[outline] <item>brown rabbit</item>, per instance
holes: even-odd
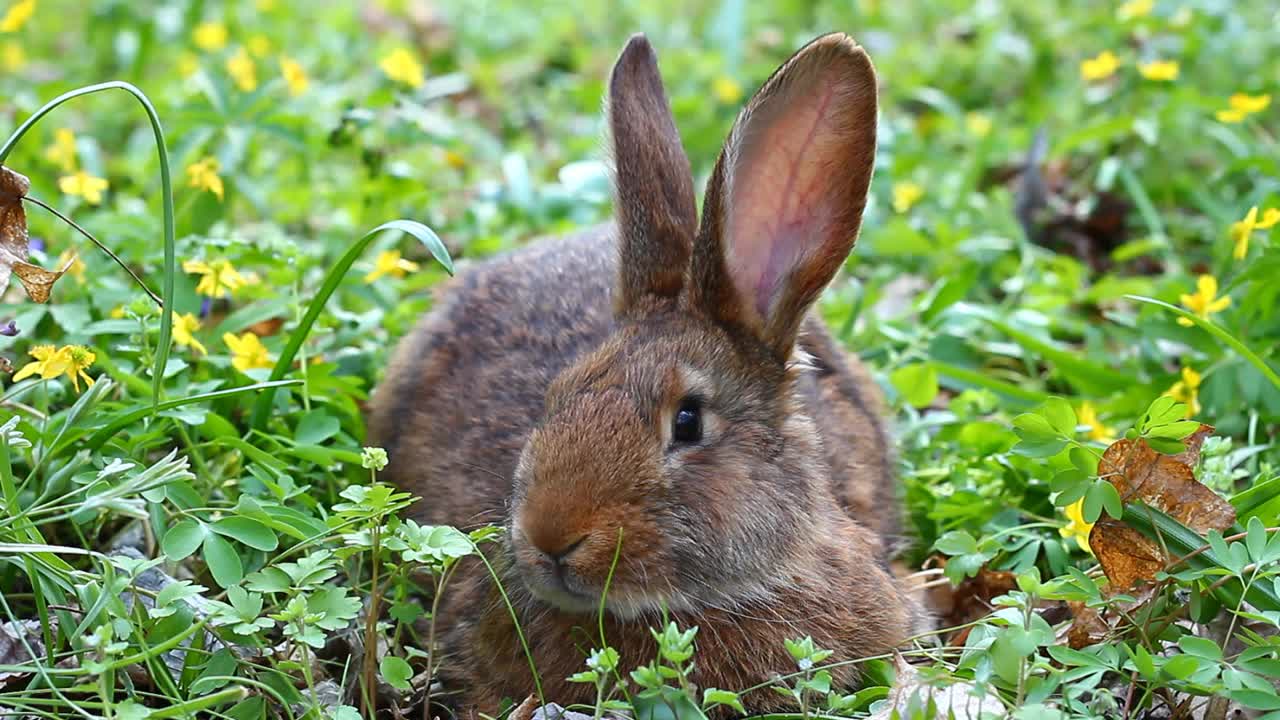
[[[652,48],[641,34],[631,38],[611,72],[607,114],[615,173],[617,225],[530,246],[464,272],[398,351],[374,400],[371,439],[389,450],[391,480],[422,497],[414,512],[422,522],[468,527],[501,522],[505,542],[486,551],[504,582],[549,702],[591,702],[594,688],[564,680],[584,667],[585,651],[600,646],[596,612],[610,572],[603,632],[628,669],[654,659],[650,627],[661,626],[664,612],[684,627],[698,625],[695,683],[738,691],[796,669],[782,641],[808,635],[840,661],[882,653],[904,641],[920,614],[887,568],[886,539],[897,533],[898,519],[890,457],[873,382],[807,312],[852,250],[865,204],[875,154],[876,80],[868,55],[848,36],[831,33],[802,48],[766,82],[738,118],[710,178],[699,226],[690,168],[671,115]],[[503,697],[521,700],[536,688],[509,611],[482,564],[462,567],[444,597],[443,679],[465,713],[494,713]],[[749,711],[785,706],[785,698],[764,689],[743,697]],[[856,665],[842,665],[831,673],[841,686],[857,682]]]

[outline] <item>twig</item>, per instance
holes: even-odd
[[[48,211],[73,228],[96,245],[107,254],[137,282],[148,295],[163,309],[164,305],[162,299],[148,287],[140,277],[109,248],[77,223],[53,207],[36,198],[29,196],[23,196],[22,200],[32,203]]]

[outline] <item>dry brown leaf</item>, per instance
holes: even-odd
[[[39,303],[44,303],[48,302],[53,285],[68,271],[77,259],[74,254],[60,269],[55,271],[47,270],[23,261],[13,261],[12,266],[12,271],[18,278],[23,285],[31,299]]]
[[[1073,649],[1080,649],[1104,641],[1111,631],[1110,625],[1102,618],[1097,609],[1089,607],[1083,602],[1072,601],[1068,603],[1073,616],[1073,620],[1067,634],[1068,645]]]
[[[898,717],[907,717],[913,707],[927,708],[931,701],[936,709],[936,715],[932,719],[976,720],[987,717],[1004,717],[1006,710],[993,689],[987,688],[979,698],[977,685],[953,680],[944,687],[935,687],[925,682],[918,671],[898,653],[894,653],[894,661],[896,678],[885,706],[869,716],[867,720],[891,720]]]
[[[30,190],[30,182],[26,177],[0,165],[0,295],[7,289],[12,271],[12,267],[15,262],[25,262],[29,254],[29,237],[25,212],[22,200]]]
[[[1113,588],[1127,591],[1139,582],[1153,579],[1156,573],[1164,568],[1166,560],[1161,550],[1144,536],[1121,521],[1105,518],[1096,522],[1090,533],[1089,544]]]
[[[1099,475],[1113,484],[1125,502],[1138,500],[1158,509],[1201,534],[1213,529],[1224,530],[1235,522],[1235,509],[1222,497],[1196,480],[1191,466],[1198,457],[1200,445],[1214,428],[1202,425],[1187,441],[1187,451],[1175,456],[1160,454],[1141,439],[1122,439],[1111,445],[1104,454],[1099,464]]]

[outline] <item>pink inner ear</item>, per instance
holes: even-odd
[[[783,107],[762,109],[748,118],[731,172],[726,230],[728,270],[741,296],[752,303],[762,320],[766,320],[790,273],[810,260],[826,244],[836,209],[832,202],[833,175],[844,170],[831,162],[833,140],[829,114],[837,88],[834,82],[824,81],[811,89],[816,96],[777,104]],[[773,117],[756,116],[766,112]]]

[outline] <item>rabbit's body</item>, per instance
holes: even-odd
[[[689,171],[647,41],[632,38],[610,80],[610,120],[618,197],[616,225],[541,243],[465,271],[399,350],[374,400],[370,439],[390,452],[389,479],[423,498],[414,511],[423,522],[469,528],[491,523],[504,525],[503,543],[485,547],[517,617],[548,701],[590,702],[594,688],[564,681],[600,643],[596,611],[605,595],[604,633],[628,670],[655,657],[651,629],[667,615],[685,627],[698,625],[695,684],[739,691],[796,668],[782,641],[809,635],[838,661],[882,653],[904,640],[918,617],[916,606],[887,570],[885,539],[898,531],[895,494],[875,386],[807,311],[847,256],[857,233],[875,151],[875,84],[869,60],[849,38],[832,34],[801,50],[765,84],[737,123],[710,181],[699,227]],[[467,561],[444,594],[441,673],[464,707],[493,714],[503,696],[520,700],[536,689],[510,611],[483,564]],[[743,698],[751,711],[786,706],[778,694],[762,689]],[[831,669],[839,687],[855,682],[856,665]]]

